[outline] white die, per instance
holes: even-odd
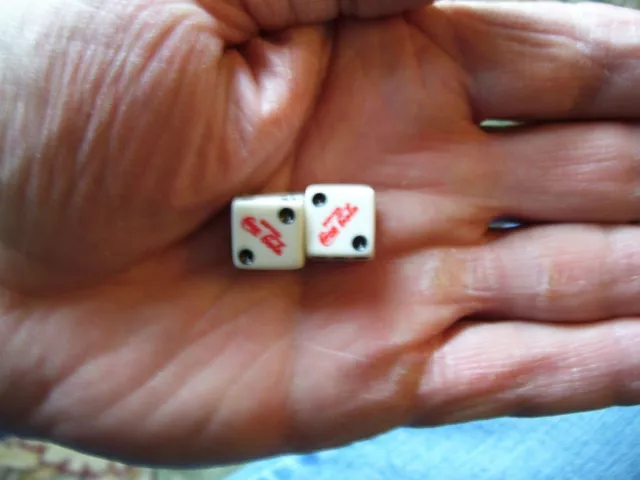
[[[267,270],[290,270],[302,268],[306,264],[304,198],[303,194],[269,194],[235,198],[231,205],[231,237],[233,262],[236,267],[242,269]]]
[[[306,190],[304,202],[305,207],[306,239],[307,256],[313,258],[336,259],[370,259],[374,257],[375,251],[376,221],[375,192],[371,187],[364,185],[336,184],[310,185]]]

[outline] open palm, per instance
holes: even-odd
[[[442,4],[423,7],[420,2],[262,2],[138,0],[134,2],[57,0],[32,11],[10,5],[0,60],[3,154],[0,228],[4,315],[0,323],[0,410],[4,425],[32,434],[131,460],[174,462],[235,461],[283,452],[338,445],[401,425],[426,425],[508,414],[554,413],[637,401],[640,396],[639,369],[640,315],[640,232],[633,226],[586,226],[590,223],[626,223],[639,217],[637,127],[614,122],[566,123],[579,120],[633,119],[640,116],[640,52],[631,39],[640,27],[640,17],[630,11],[599,6]],[[379,251],[373,263],[311,265],[298,272],[235,271],[230,260],[228,203],[234,195],[264,191],[297,191],[318,182],[360,182],[378,190]],[[554,224],[501,235],[487,232],[487,225],[500,214]],[[487,118],[563,121],[494,132],[478,126]]]

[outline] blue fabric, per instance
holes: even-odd
[[[232,474],[227,480],[468,480],[640,480],[640,407],[605,409],[604,410],[563,416],[532,419],[501,419],[428,429],[400,429],[367,441],[360,442],[338,449],[320,452],[312,455],[284,456],[254,463]]]

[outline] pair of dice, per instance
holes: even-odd
[[[308,186],[303,193],[269,194],[234,198],[231,207],[231,236],[233,261],[236,268],[260,270],[293,270],[303,268],[308,258],[331,260],[371,260],[375,252],[376,218],[375,191],[367,185],[343,184],[317,184]]]

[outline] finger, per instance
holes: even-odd
[[[319,1],[305,0],[246,0],[241,3],[242,12],[235,6],[229,6],[227,2],[220,2],[216,0],[205,0],[198,2],[216,18],[229,27],[231,31],[238,28],[242,31],[247,31],[246,16],[254,23],[253,34],[258,30],[275,30],[289,27],[329,21],[339,17],[349,17],[372,18],[395,14],[432,3],[432,0],[323,0]]]
[[[598,123],[594,124],[516,128],[509,132],[491,134],[489,153],[496,177],[494,194],[500,210],[506,215],[539,221],[629,222],[640,219],[640,125]]]
[[[505,318],[519,318],[544,321],[593,321],[625,316],[640,315],[640,227],[558,226],[541,226],[510,233],[492,243],[468,251],[467,266],[463,282],[466,290],[479,313]]]
[[[640,12],[626,8],[594,4],[498,2],[442,2],[417,14],[415,20],[416,24],[455,58],[470,77],[469,96],[478,118],[509,118],[513,119],[583,117],[637,117],[640,111],[640,91],[637,87],[640,77]]]
[[[512,321],[501,323],[463,323],[456,327],[440,348],[434,351],[417,394],[415,423],[424,425],[466,421],[507,415],[516,416],[551,415],[621,405],[637,404],[640,400],[640,317],[594,324],[565,326]]]

